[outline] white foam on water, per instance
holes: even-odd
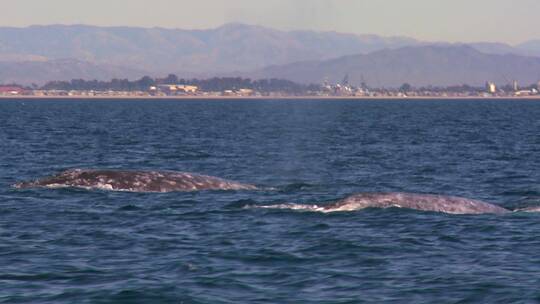
[[[98,183],[96,186],[97,189],[101,190],[110,191],[114,190],[113,186],[110,184],[102,183]]]
[[[247,208],[268,209],[272,209],[291,210],[300,211],[319,212],[324,213],[335,212],[332,210],[328,210],[323,207],[317,205],[299,204],[290,203],[286,203],[284,204],[280,204],[264,206],[257,206],[249,205],[251,206],[246,206]]]
[[[71,186],[64,184],[48,184],[50,185],[46,185],[45,188],[55,189],[66,188],[71,187]]]
[[[518,212],[533,213],[540,213],[540,206],[534,206],[536,207],[531,207],[525,208],[514,210],[514,212]]]
[[[288,203],[283,203],[285,204],[281,204],[262,206],[255,206],[251,205],[245,207],[249,208],[268,209],[295,210],[293,211],[319,212],[324,213],[350,212],[354,212],[365,209],[369,208],[369,207],[357,205],[358,204],[347,204],[342,206],[336,207],[325,207],[317,205]],[[393,205],[382,207],[372,207],[370,208],[388,209],[392,208],[407,209],[398,204],[391,204]],[[539,211],[540,213],[540,206]]]

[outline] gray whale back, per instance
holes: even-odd
[[[44,187],[45,188],[64,188],[68,187],[100,190],[138,192],[162,192],[212,190],[254,190],[258,188],[252,185],[244,184],[215,177],[182,172],[164,171],[139,171],[105,170],[95,170],[76,169],[65,171],[56,175],[31,182],[25,182],[12,185],[19,189]]]
[[[266,206],[259,207],[267,209],[285,209],[309,211],[328,213],[335,212],[357,211],[369,208],[403,208],[423,211],[453,214],[501,214],[510,213],[511,211],[496,205],[477,200],[451,196],[404,193],[360,193],[327,205],[285,204]],[[535,212],[531,208],[528,212]]]
[[[497,214],[508,213],[512,211],[496,205],[477,200],[451,196],[422,194],[400,193],[364,193],[353,195],[323,208],[327,211],[348,211],[359,210],[367,208],[404,208],[424,211],[439,212],[453,214],[481,214],[492,213]]]

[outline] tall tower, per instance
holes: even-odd
[[[349,85],[349,74],[347,73],[344,77],[343,82],[342,80],[342,85],[347,86]]]
[[[519,86],[517,80],[514,80],[513,83],[513,89],[515,92],[519,90]]]
[[[495,94],[497,92],[497,88],[495,84],[491,82],[487,82],[486,84],[486,88],[487,92],[491,94]]]

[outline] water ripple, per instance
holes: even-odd
[[[515,101],[331,101],[221,101],[52,101],[0,102],[0,265],[0,303],[450,303],[534,303],[540,301],[539,214],[516,213],[505,215],[455,216],[394,209],[329,214],[247,208],[289,202],[325,204],[357,192],[400,191],[455,195],[483,200],[513,209],[540,205],[540,139],[540,103]],[[252,183],[268,188],[264,191],[151,194],[94,192],[74,189],[40,190],[14,190],[10,184],[72,168],[150,169],[188,171]]]

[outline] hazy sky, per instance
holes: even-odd
[[[332,30],[340,32],[369,33],[383,35],[402,35],[425,40],[464,41],[496,41],[516,43],[531,39],[540,39],[540,0],[188,0],[153,0],[149,1],[137,0],[0,0],[0,26],[25,26],[35,24],[67,24],[122,25],[150,27],[185,28],[209,28],[232,22],[255,24],[287,30],[294,29]]]

